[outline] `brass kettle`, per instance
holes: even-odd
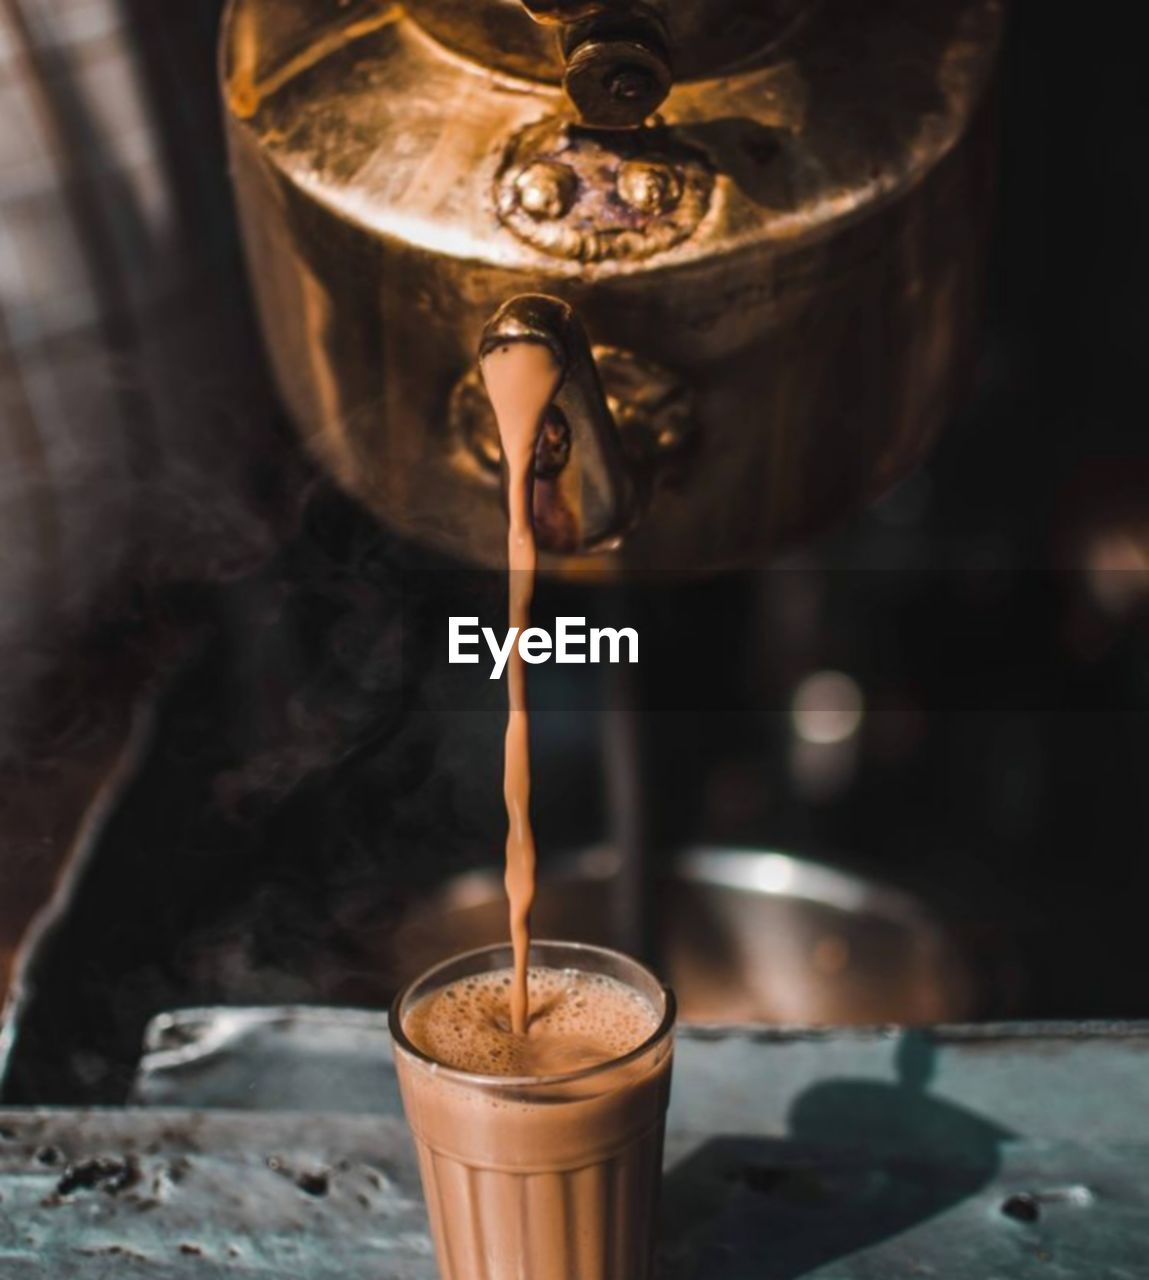
[[[480,343],[520,339],[550,343],[567,376],[536,455],[536,517],[550,567],[579,567],[594,550],[612,564],[689,573],[758,562],[881,493],[918,461],[951,410],[966,375],[980,292],[993,164],[986,94],[1002,23],[1001,0],[424,0],[231,0],[223,31],[221,72],[239,212],[265,335],[283,397],[306,442],[345,487],[388,523],[414,538],[488,565],[503,563],[505,535],[498,440],[477,368]]]

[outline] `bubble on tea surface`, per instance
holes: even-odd
[[[425,997],[404,1017],[404,1031],[417,1048],[440,1063],[459,1070],[507,1076],[555,1075],[584,1069],[628,1054],[652,1035],[659,1021],[655,1010],[640,993],[610,977],[573,970],[532,968],[528,975],[531,1017],[526,1035],[516,1035],[511,1031],[509,1003],[510,971],[500,970],[462,980]]]

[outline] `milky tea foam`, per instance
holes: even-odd
[[[447,1067],[478,1074],[525,1077],[553,1076],[580,1071],[627,1055],[654,1035],[659,1020],[649,1001],[631,987],[607,975],[572,969],[531,967],[528,974],[530,1020],[525,1036],[511,1031],[510,1000],[513,970],[499,969],[462,978],[424,997],[404,1018],[404,1029],[413,1044],[429,1057]]]

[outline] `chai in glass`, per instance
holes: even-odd
[[[639,963],[610,950],[573,943],[532,942],[527,973],[531,1016],[525,1033],[512,1029],[511,1000],[515,974],[513,948],[503,944],[458,956],[430,970],[398,995],[390,1013],[400,1087],[417,1150],[441,1280],[644,1280],[649,1275],[671,1071],[674,997]]]

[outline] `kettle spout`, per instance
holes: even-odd
[[[573,309],[567,303],[546,295],[524,294],[511,299],[498,309],[483,329],[479,349],[480,365],[493,352],[522,341],[541,344],[551,352],[560,371],[559,384],[541,425],[534,456],[533,517],[539,546],[554,553],[573,554],[615,548],[635,518],[636,488],[616,424],[608,406],[586,334]]]

